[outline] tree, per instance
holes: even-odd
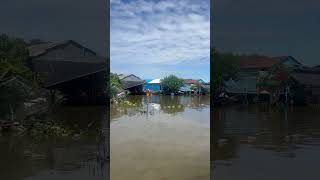
[[[210,53],[211,53],[210,65],[211,67],[211,81],[213,86],[213,90],[214,94],[218,94],[223,86],[223,82],[224,80],[233,79],[237,79],[239,70],[238,60],[240,56],[232,54],[233,53],[220,53],[214,48],[212,48]]]
[[[122,87],[120,83],[120,80],[117,74],[111,73],[110,74],[110,87],[109,85],[110,93],[111,97],[115,97],[119,92],[123,91]]]
[[[0,75],[4,74],[5,72],[7,75],[14,76],[18,76],[22,77],[26,79],[31,79],[32,75],[31,71],[25,64],[29,54],[27,47],[27,45],[24,41],[24,40],[17,38],[11,38],[5,34],[1,34],[3,35],[0,35]]]
[[[174,93],[178,93],[179,89],[183,86],[184,82],[184,80],[179,78],[174,75],[170,75],[165,77],[159,82],[161,82],[161,86],[164,93],[167,94]]]
[[[12,114],[19,103],[30,95],[30,89],[29,84],[34,85],[31,83],[32,77],[32,72],[25,64],[28,57],[29,53],[27,49],[27,44],[22,39],[10,37],[2,33],[0,36],[0,110],[0,114],[3,115],[8,113],[9,108]]]

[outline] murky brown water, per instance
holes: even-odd
[[[206,180],[210,179],[210,112],[210,98],[205,96],[201,97],[187,97],[181,96],[177,97],[163,96],[152,96],[151,100],[145,96],[131,96],[127,99],[134,105],[112,105],[111,111],[111,180],[126,180],[130,179],[149,180]]]
[[[213,114],[212,120],[214,127],[211,132],[214,143],[212,147],[213,153],[212,179],[217,180],[284,180],[284,179],[297,180],[305,179],[312,180],[318,180],[320,176],[318,165],[320,162],[320,158],[319,154],[320,150],[320,107],[270,107],[266,105],[252,105],[250,106],[236,106],[215,108]]]
[[[23,136],[19,136],[12,134],[6,134],[4,132],[0,138],[0,179],[7,180],[58,180],[56,179],[65,180],[75,179],[80,180],[105,180],[109,179],[108,172],[109,166],[107,162],[100,159],[104,156],[103,149],[107,143],[97,141],[95,134],[107,121],[107,107],[58,107],[46,118],[62,122],[65,126],[83,129],[88,129],[90,135],[75,139],[70,137],[55,139],[50,138],[44,141],[36,141],[27,135]],[[88,128],[88,124],[93,124]]]

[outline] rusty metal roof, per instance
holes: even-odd
[[[273,58],[265,56],[242,56],[244,57],[240,57],[239,61],[238,61],[240,69],[257,69],[270,68],[276,64],[280,62],[280,59]]]

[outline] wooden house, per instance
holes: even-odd
[[[207,85],[206,84],[202,79],[185,79],[184,81],[184,85],[180,88],[180,92],[185,93],[191,93],[204,94],[209,92],[207,91],[209,86]],[[196,87],[196,90],[193,89],[193,87]]]
[[[294,69],[300,67],[301,63],[299,62],[291,56],[276,57],[258,56],[242,56],[237,62],[239,66],[239,74],[237,79],[235,80],[230,79],[230,80],[224,82],[226,88],[226,92],[233,94],[240,94],[255,95],[259,94],[257,85],[258,83],[258,76],[265,73],[272,71],[274,67],[278,65],[282,65],[290,69]],[[268,93],[270,92],[265,92]]]
[[[69,40],[58,43],[42,43],[33,45],[28,47],[29,53],[28,65],[34,73],[36,78],[44,88],[50,89],[52,93],[56,90],[62,92],[70,103],[93,103],[104,104],[107,102],[106,81],[105,77],[108,70],[107,59],[98,55],[92,50],[83,46],[73,40]]]
[[[128,75],[120,74],[119,76],[120,82],[122,86],[123,89],[128,91],[132,94],[142,94],[143,92],[143,86],[145,83],[146,82],[137,76],[133,74]]]
[[[293,95],[296,101],[300,101],[295,103],[297,103],[302,104],[300,103],[306,104],[304,103],[311,104],[319,104],[320,102],[320,70],[316,68],[306,68],[302,69],[299,69],[294,71],[292,74],[293,79],[297,82],[297,86],[291,88],[294,93]]]

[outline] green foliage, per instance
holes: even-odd
[[[22,39],[15,38],[11,38],[6,35],[2,34],[1,36],[0,34],[0,76],[6,73],[7,76],[18,76],[22,77],[26,79],[30,79],[32,78],[32,74],[30,70],[26,65],[25,67],[26,59],[28,58],[28,54],[27,45]]]
[[[166,77],[165,76],[162,80],[161,78],[161,83],[162,89],[165,94],[176,93],[178,93],[179,89],[183,86],[184,82],[184,80],[179,78],[174,75],[170,75]]]
[[[109,89],[111,97],[115,97],[117,94],[118,93],[122,91],[123,91],[122,87],[120,83],[120,80],[117,74],[111,73],[110,74],[110,84]]]
[[[55,137],[53,138],[60,137],[64,137],[71,136],[74,132],[73,130],[66,128],[63,127],[63,126],[53,122],[47,121],[45,122],[36,122],[30,130],[29,133],[31,137],[33,137],[34,140],[39,141],[45,140],[51,137]]]
[[[2,116],[8,113],[12,110],[16,110],[15,109],[19,104],[21,101],[28,97],[28,92],[18,84],[16,84],[13,82],[14,83],[9,83],[7,84],[3,83],[2,85],[0,82],[0,116]]]
[[[15,108],[23,99],[27,98],[29,92],[26,91],[31,83],[32,77],[32,72],[25,64],[29,54],[27,48],[27,44],[21,39],[16,38],[12,38],[2,33],[0,36],[0,110],[0,115],[3,115],[15,109]]]
[[[233,79],[237,79],[238,74],[239,70],[238,60],[240,56],[239,55],[235,55],[231,53],[219,53],[216,49],[212,48],[210,54],[211,52],[211,64],[210,62],[211,70],[211,77],[213,85],[213,91],[217,91],[223,84],[223,80],[227,80],[231,78]]]

